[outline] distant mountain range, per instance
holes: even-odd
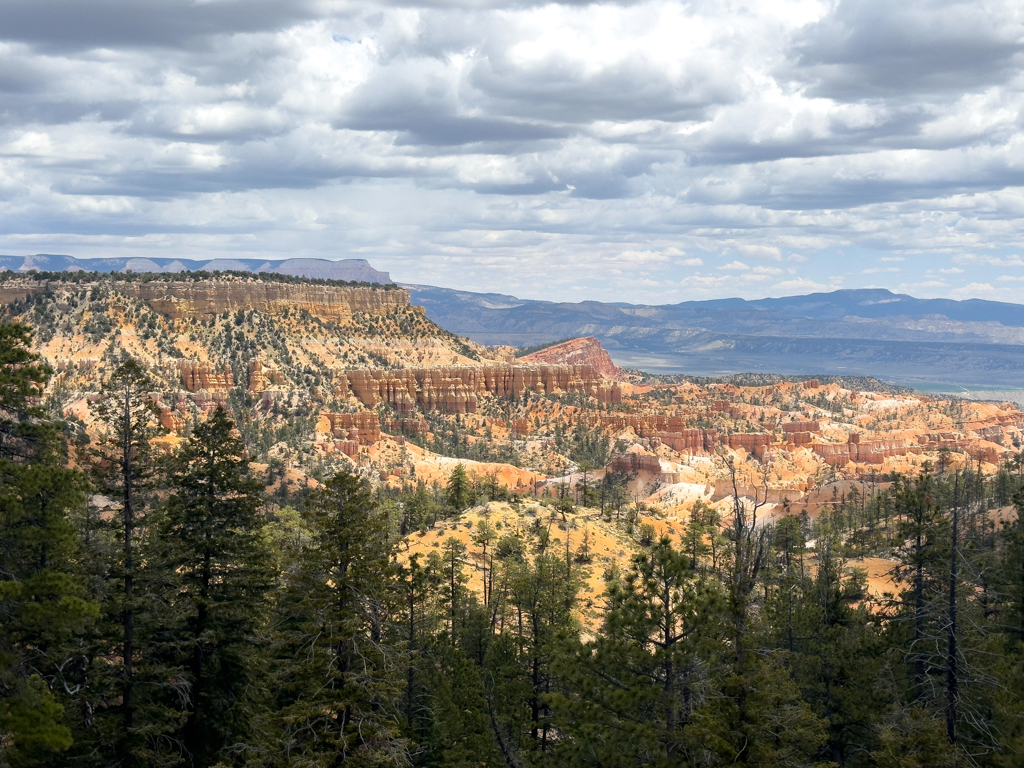
[[[423,285],[407,285],[414,303],[424,306],[429,318],[445,329],[485,344],[507,344],[518,347],[580,336],[595,336],[618,365],[656,372],[725,375],[747,372],[798,374],[866,375],[914,385],[955,385],[967,388],[1024,388],[1024,305],[978,300],[920,299],[879,289],[849,290],[761,300],[726,299],[663,305],[638,305],[589,301],[576,303],[527,300],[504,294],[484,294]],[[216,259],[126,258],[78,259],[69,255],[0,256],[0,270],[177,272],[229,270],[276,273],[313,278],[390,283],[390,276],[361,259]]]
[[[133,272],[232,271],[269,272],[311,278],[383,283],[392,283],[389,273],[376,270],[364,259],[333,260],[300,258],[281,260],[251,259],[208,259],[202,260],[159,258],[114,258],[80,259],[64,255],[38,254],[30,256],[0,256],[0,271],[7,270],[26,272],[30,270],[47,271],[78,271],[117,272],[129,270]]]
[[[1018,388],[1024,383],[1024,305],[978,300],[920,299],[879,289],[849,290],[762,300],[726,299],[651,306],[594,302],[565,303],[525,300],[502,294],[481,294],[423,285],[407,285],[415,303],[425,307],[428,317],[446,329],[485,344],[529,345],[576,336],[596,336],[619,365],[663,373],[682,372],[700,375],[724,375],[743,372],[773,372],[787,374],[871,375],[903,383]]]

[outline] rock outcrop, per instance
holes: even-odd
[[[816,421],[795,421],[782,424],[782,431],[787,434],[792,433],[799,433],[803,432],[814,433],[820,433],[820,423]]]
[[[248,365],[248,378],[247,391],[251,393],[258,393],[276,386],[281,386],[286,383],[285,374],[262,358],[252,358]]]
[[[630,429],[641,438],[657,438],[660,442],[677,451],[691,453],[711,453],[719,443],[719,436],[717,430],[694,429],[687,426],[688,421],[685,417],[656,414],[601,414],[589,419],[592,425],[619,431]]]
[[[611,472],[628,475],[635,475],[641,472],[661,474],[661,464],[659,458],[653,455],[630,452],[613,457],[607,468]]]
[[[590,365],[597,374],[614,380],[621,376],[621,371],[615,366],[608,353],[595,337],[581,337],[551,346],[518,359],[519,363],[528,363],[567,365]]]
[[[212,279],[195,281],[162,281],[140,282],[128,281],[110,285],[116,292],[145,301],[154,311],[176,320],[192,318],[209,318],[220,314],[254,310],[266,315],[282,315],[286,311],[304,311],[324,321],[347,322],[355,312],[376,315],[386,314],[396,309],[409,306],[409,293],[401,288],[388,290],[365,287],[346,287],[300,283],[280,283],[255,280],[234,280]]]
[[[450,413],[476,413],[479,395],[489,394],[499,397],[519,397],[528,391],[544,393],[572,393],[595,397],[601,403],[621,402],[621,389],[618,384],[605,381],[588,365],[516,365],[499,364],[479,366],[451,366],[394,370],[366,369],[336,372],[334,382],[334,396],[344,398],[351,394],[369,408],[383,402],[389,403],[401,414],[413,413],[419,408]]]
[[[226,364],[220,369],[213,368],[210,364],[184,359],[178,362],[179,371],[181,375],[183,385],[186,391],[193,392],[219,390],[226,390],[236,385],[232,369]]]
[[[370,445],[377,442],[381,439],[381,434],[378,414],[374,412],[342,413],[328,413],[321,414],[329,423],[330,434],[336,440],[348,440],[353,441],[360,445]]]

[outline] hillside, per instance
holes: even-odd
[[[524,346],[582,335],[597,337],[619,365],[653,371],[719,375],[750,371],[765,371],[789,374],[870,375],[907,382],[1016,387],[1024,374],[1024,305],[984,301],[923,300],[882,290],[857,290],[752,301],[733,299],[651,306],[592,302],[564,303],[524,300],[501,294],[478,294],[428,286],[408,285],[414,303],[425,307],[428,316],[444,328],[482,343]]]
[[[315,699],[334,668],[339,636],[359,630],[357,677],[369,656],[387,675],[394,721],[427,744],[408,708],[422,695],[422,713],[455,729],[472,716],[478,745],[470,760],[450,761],[446,750],[432,766],[508,765],[504,750],[515,732],[521,754],[533,754],[529,717],[543,687],[529,682],[541,667],[587,670],[593,661],[626,660],[607,697],[621,701],[622,683],[654,679],[630,666],[652,658],[662,616],[703,633],[688,656],[715,691],[708,701],[729,701],[738,587],[760,649],[755,663],[791,662],[757,690],[771,692],[823,658],[838,658],[860,639],[833,651],[800,650],[817,635],[852,627],[874,658],[899,661],[903,641],[884,624],[898,610],[911,617],[911,564],[928,561],[929,584],[943,587],[944,535],[962,533],[963,599],[977,636],[993,601],[1009,616],[1015,605],[987,580],[992,573],[1021,573],[1002,534],[1021,527],[1011,502],[1024,484],[1024,412],[1012,404],[930,397],[865,378],[657,377],[616,369],[596,337],[574,338],[515,358],[515,349],[484,347],[438,328],[400,287],[248,274],[6,273],[0,275],[0,317],[33,325],[35,349],[56,372],[42,389],[3,394],[25,419],[4,421],[31,436],[41,415],[60,418],[49,432],[60,450],[39,450],[39,467],[4,459],[4,572],[62,561],[63,572],[4,604],[32,632],[18,650],[57,682],[43,701],[64,701],[70,748],[117,753],[102,737],[122,733],[124,689],[102,682],[128,658],[161,658],[183,644],[172,679],[162,666],[131,673],[157,690],[202,690],[190,648],[210,649],[217,638],[194,623],[212,594],[231,626],[248,659],[217,685],[227,691],[243,672]],[[41,602],[55,619],[80,604],[105,620],[83,620],[54,662],[39,655],[54,635],[37,620]],[[281,716],[286,730],[259,736],[260,765],[276,764],[296,710],[262,694],[252,701],[266,720]],[[102,390],[113,371],[131,356],[150,378],[129,407]],[[46,372],[25,364],[22,332],[5,324],[5,379],[45,381]],[[856,662],[857,689],[876,702],[877,666]],[[109,436],[133,415],[140,439],[131,451]],[[41,540],[37,501],[66,505]],[[589,724],[577,738],[559,729],[558,749],[592,744]],[[776,742],[779,706],[771,702],[752,708],[772,716],[765,743]],[[125,490],[136,470],[152,470],[153,486]],[[458,680],[465,702],[433,708]],[[97,631],[105,648],[95,661],[81,657]],[[612,636],[627,615],[639,633]],[[170,712],[189,707],[189,698],[173,695]],[[81,659],[89,675],[70,669],[64,658]],[[94,608],[61,596],[94,595]],[[440,743],[463,749],[461,738],[442,734]],[[836,620],[823,624],[822,596]],[[325,654],[294,650],[323,642]],[[914,537],[915,514],[930,526]],[[572,695],[589,703],[589,682]],[[948,605],[932,585],[930,604]],[[591,652],[591,643],[610,643],[605,654]],[[159,435],[139,426],[159,420]],[[636,647],[623,657],[623,636]],[[511,680],[501,695],[492,684]]]
[[[861,481],[896,471],[915,471],[923,462],[980,463],[991,473],[1024,442],[1024,415],[1014,406],[931,398],[854,379],[788,381],[777,376],[710,381],[625,377],[595,338],[573,339],[520,358],[461,339],[433,324],[403,288],[287,278],[279,275],[7,274],[0,281],[0,300],[8,316],[34,326],[38,350],[56,371],[49,394],[57,405],[89,427],[89,402],[115,365],[129,355],[143,362],[158,384],[154,393],[169,447],[218,404],[230,408],[258,462],[278,461],[314,478],[340,465],[353,466],[393,488],[420,481],[443,484],[457,461],[470,462],[471,473],[517,492],[557,492],[593,481],[620,488],[618,503],[643,500],[660,514],[685,515],[693,501],[723,502],[728,460],[740,470],[747,493],[754,493],[767,466],[772,505],[817,504],[816,490],[835,482]]]

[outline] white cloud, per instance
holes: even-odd
[[[222,0],[211,2],[96,0],[85,21],[73,0],[8,0],[0,33],[0,83],[5,119],[0,131],[0,245],[6,252],[70,252],[75,255],[364,257],[401,279],[502,290],[526,273],[545,276],[529,289],[555,294],[584,279],[584,290],[610,291],[605,276],[646,270],[672,281],[724,254],[728,279],[702,277],[706,290],[726,295],[780,274],[773,263],[799,264],[799,276],[771,290],[819,290],[876,275],[924,286],[926,260],[958,290],[1001,284],[1000,272],[1024,266],[1024,185],[1023,79],[1019,76],[1019,9],[1014,3],[921,2],[682,4],[667,1],[591,4],[494,1],[408,5],[372,0],[359,4]]]
[[[1006,266],[1024,266],[1024,259],[1017,255],[1013,255],[1005,257],[1000,257],[984,255],[958,255],[953,258],[954,262],[962,264],[975,265]]]
[[[779,248],[773,246],[753,245],[741,245],[738,249],[741,254],[745,257],[754,259],[771,260],[782,260],[781,252]]]
[[[806,278],[797,278],[797,279],[782,281],[773,285],[772,290],[774,295],[793,294],[803,292],[821,292],[835,290],[835,286],[826,285]]]

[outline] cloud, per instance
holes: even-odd
[[[841,0],[831,13],[796,34],[792,51],[797,66],[813,84],[813,93],[846,99],[907,94],[953,92],[1000,84],[1016,74],[1016,59],[1024,48],[1019,36],[1020,8],[1012,3],[981,4],[967,0],[936,2],[917,0],[893,3],[882,0]]]
[[[999,276],[1023,265],[1024,155],[1021,11],[1017,4],[935,0],[747,4],[742,11],[721,3],[458,0],[344,3],[327,0],[146,0],[9,0],[0,27],[0,248],[7,252],[70,252],[78,256],[361,257],[405,280],[505,291],[516,281],[527,290],[568,297],[573,284],[616,301],[652,274],[717,295],[765,291],[784,260],[800,270],[771,291],[819,290],[877,279],[923,286],[936,272],[950,279],[950,290],[987,285],[1014,288]],[[724,255],[723,274],[687,276]],[[629,276],[628,288],[608,287],[611,274]]]
[[[781,295],[812,292],[823,292],[831,290],[835,290],[835,287],[804,278],[798,278],[792,280],[782,281],[772,286],[773,295]]]
[[[745,257],[754,259],[771,260],[781,260],[781,253],[779,248],[773,246],[753,245],[742,245],[738,247],[739,252]]]
[[[897,273],[901,272],[901,269],[896,267],[874,267],[861,270],[861,273],[866,275],[884,273]]]
[[[1012,266],[1024,266],[1024,259],[1017,255],[1003,257],[980,255],[975,255],[958,255],[953,257],[953,261],[960,264],[971,265]]]
[[[630,250],[622,252],[615,256],[605,257],[604,261],[631,264],[655,264],[669,262],[671,258],[667,254],[660,252],[647,250],[645,251]]]

